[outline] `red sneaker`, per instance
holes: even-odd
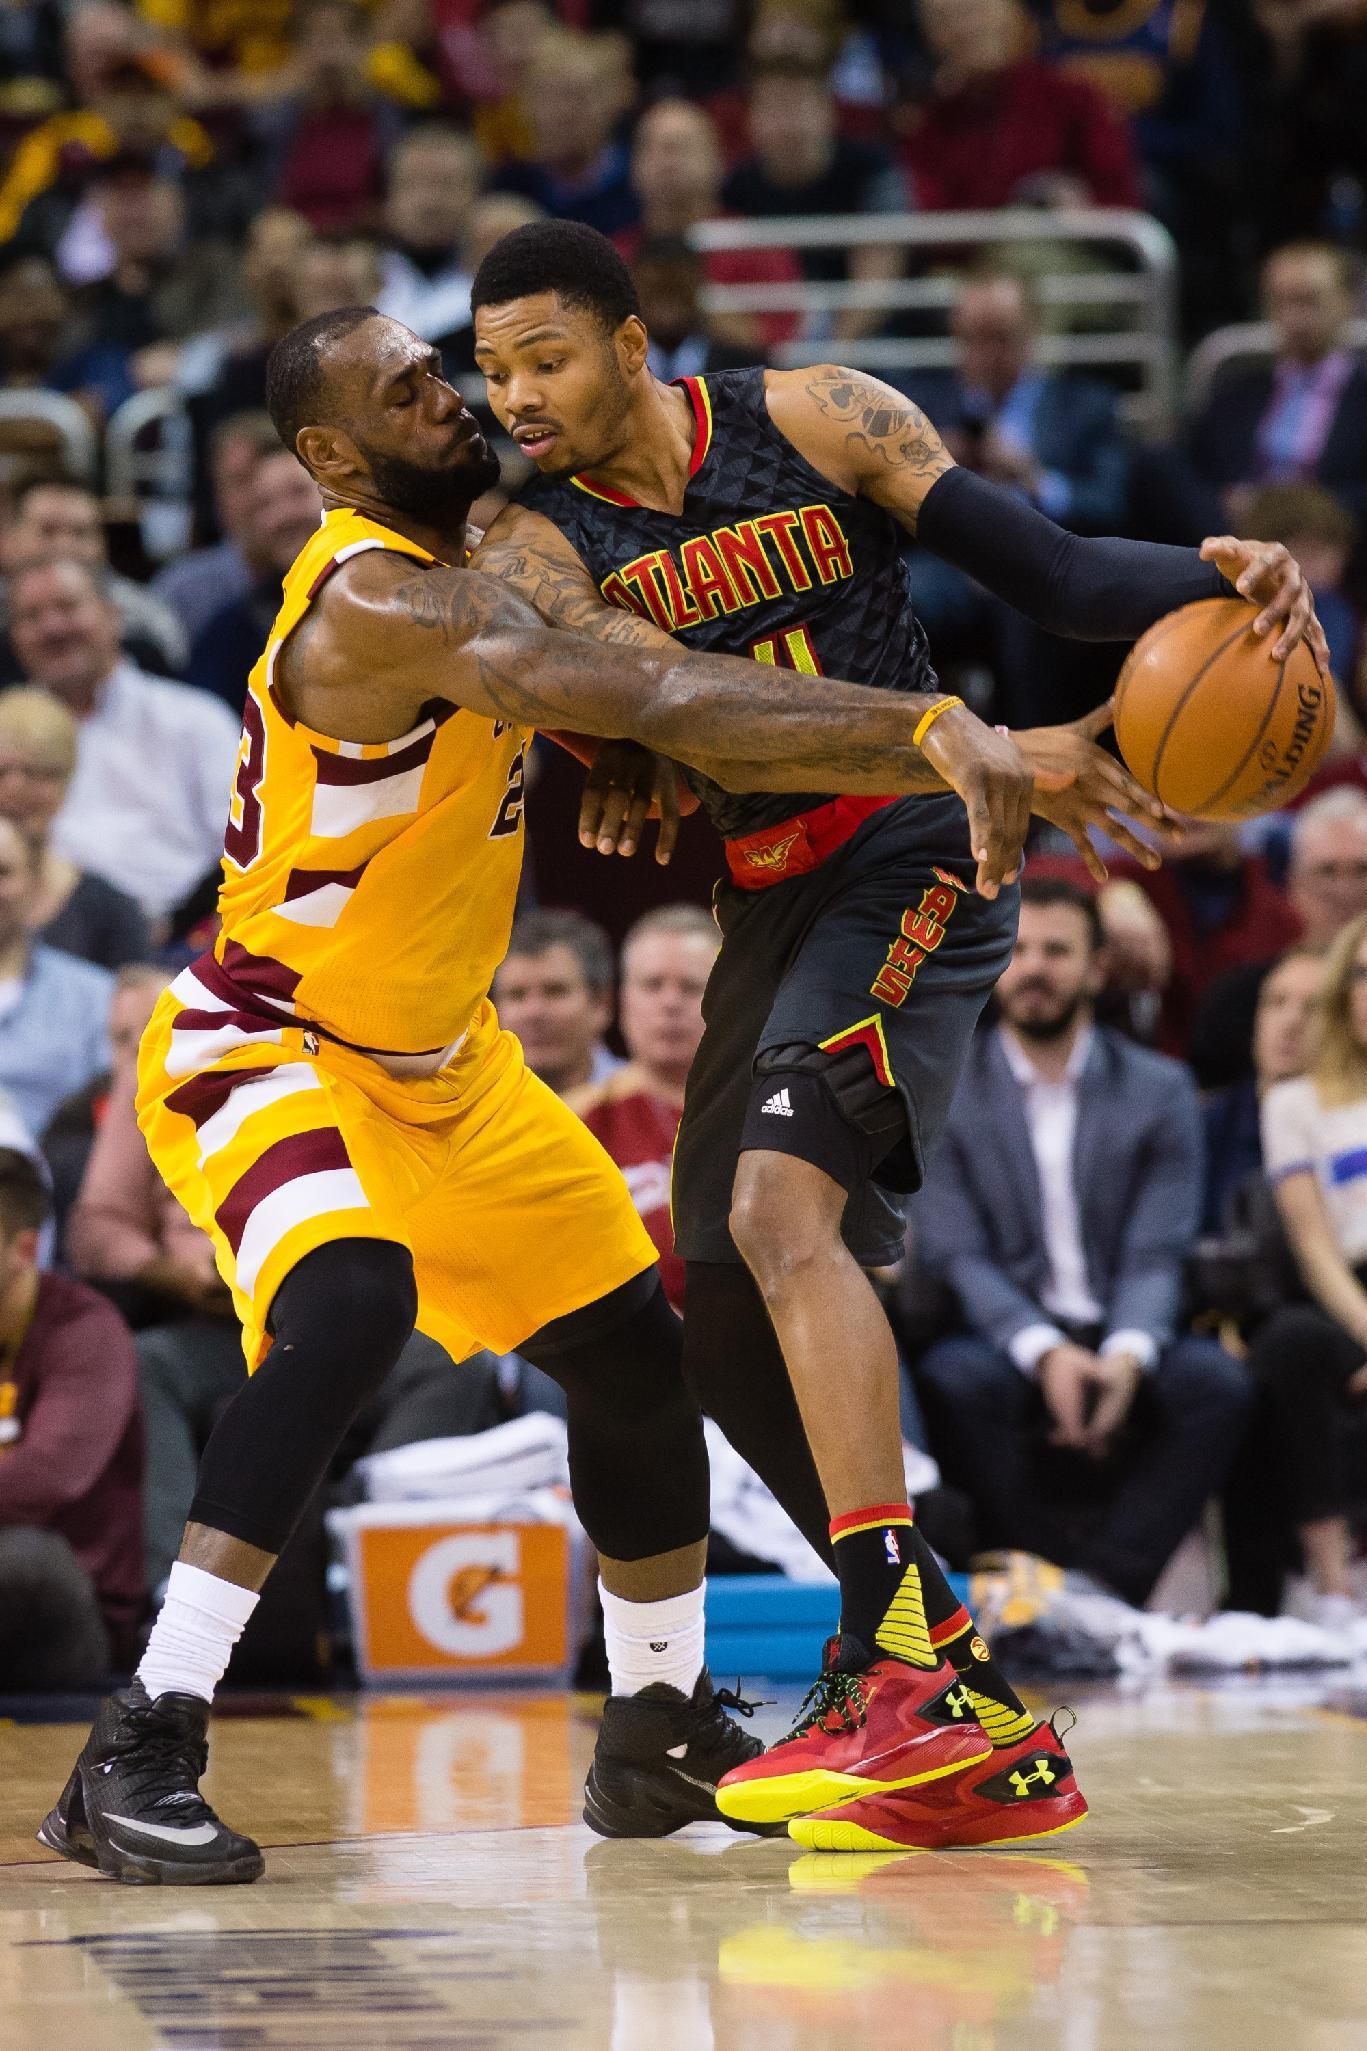
[[[968,1772],[924,1790],[909,1787],[877,1789],[816,1814],[799,1816],[789,1823],[789,1836],[810,1850],[856,1852],[873,1850],[932,1849],[997,1845],[1054,1835],[1080,1823],[1089,1812],[1060,1737],[1051,1722],[1010,1747],[995,1751],[986,1770]]]
[[[856,1639],[836,1636],[826,1643],[822,1674],[808,1694],[794,1728],[766,1752],[726,1774],[718,1785],[716,1803],[723,1815],[746,1824],[772,1823],[844,1802],[858,1794],[911,1788],[964,1770],[992,1757],[989,1738],[975,1719],[969,1694],[948,1662],[928,1671],[884,1655],[872,1661]]]

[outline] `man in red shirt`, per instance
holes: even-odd
[[[698,906],[677,903],[646,914],[626,935],[621,956],[620,1028],[631,1060],[609,1080],[568,1097],[622,1171],[640,1216],[659,1252],[661,1276],[668,1299],[677,1311],[683,1310],[684,1263],[674,1254],[670,1214],[670,1166],[688,1073],[702,1035],[702,996],[721,940],[713,918]]]
[[[0,1148],[0,1678],[5,1691],[89,1688],[136,1656],[132,1638],[145,1604],[142,1523],[143,1436],[133,1339],[110,1302],[81,1284],[36,1268],[38,1240],[51,1203],[41,1172],[27,1154]]]
[[[919,0],[920,23],[933,68],[929,91],[905,116],[904,166],[913,181],[917,205],[926,210],[989,208],[1026,200],[1128,208],[1141,205],[1133,144],[1126,126],[1094,85],[1026,57],[1030,29],[1017,0]]]

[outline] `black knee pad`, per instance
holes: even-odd
[[[350,1425],[390,1372],[413,1329],[418,1302],[410,1253],[393,1242],[355,1238],[332,1242],[305,1256],[279,1286],[267,1323],[274,1342],[263,1363],[228,1405],[205,1449],[190,1518],[270,1553],[279,1553],[326,1472]]]
[[[644,1301],[638,1280],[575,1315],[584,1338],[566,1334],[571,1320],[559,1320],[520,1349],[565,1390],[571,1482],[579,1519],[598,1551],[618,1560],[637,1560],[704,1540],[709,1525],[709,1479],[701,1416],[682,1376],[682,1328],[652,1268]]]
[[[278,1288],[266,1323],[274,1344],[267,1359],[302,1348],[312,1350],[324,1338],[338,1396],[369,1397],[386,1377],[413,1331],[417,1312],[417,1292],[410,1252],[392,1241],[348,1238],[319,1247],[300,1261]]]
[[[762,1050],[754,1063],[754,1076],[739,1149],[779,1152],[797,1157],[822,1170],[849,1192],[869,1177],[882,1159],[908,1134],[906,1109],[899,1090],[880,1079],[869,1048],[860,1042],[831,1053],[806,1042]]]

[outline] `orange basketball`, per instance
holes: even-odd
[[[1335,692],[1320,676],[1308,647],[1301,641],[1283,663],[1270,658],[1268,641],[1252,632],[1258,608],[1239,597],[1196,602],[1159,619],[1136,644],[1122,670],[1115,692],[1115,733],[1122,756],[1137,780],[1175,812],[1199,818],[1233,820],[1275,810],[1302,791],[1323,757],[1334,726]]]

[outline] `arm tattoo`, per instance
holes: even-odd
[[[583,634],[611,646],[658,646],[664,634],[633,613],[612,605],[598,595],[586,569],[565,562],[529,544],[484,547],[474,566],[498,577],[518,592],[547,624]]]
[[[887,469],[931,482],[953,465],[932,423],[920,409],[888,387],[843,369],[829,368],[815,372],[805,388],[820,412],[846,426],[846,444],[857,459],[874,457]]]

